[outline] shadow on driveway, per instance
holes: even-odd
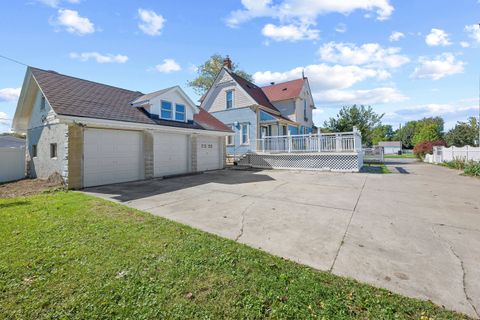
[[[189,175],[178,177],[178,176],[173,179],[167,178],[161,179],[161,178],[101,186],[86,188],[83,191],[90,193],[112,195],[116,195],[111,198],[121,202],[125,202],[145,198],[156,195],[173,192],[210,183],[214,183],[232,185],[239,184],[253,183],[276,180],[268,175],[261,173],[261,170],[233,170],[237,174],[232,174],[231,170],[226,169],[216,171]]]

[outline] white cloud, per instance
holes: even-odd
[[[36,0],[39,2],[43,4],[53,8],[57,8],[60,4],[63,1],[61,0]],[[80,0],[66,0],[66,2],[72,4],[76,4],[80,2]]]
[[[480,43],[480,26],[475,24],[471,24],[473,25],[469,25],[465,26],[464,31],[468,33],[470,38],[474,40],[475,42]]]
[[[115,55],[111,54],[101,54],[97,52],[87,52],[79,53],[73,52],[69,54],[70,58],[82,61],[94,60],[98,63],[124,63],[128,61],[128,56],[123,55],[119,54]]]
[[[393,31],[389,37],[389,41],[391,42],[395,42],[400,40],[400,39],[405,37],[405,34],[401,32],[395,31],[394,32]]]
[[[356,10],[375,11],[378,20],[384,20],[389,18],[394,11],[393,7],[388,0],[347,0],[337,1],[333,0],[323,1],[301,0],[283,0],[275,3],[271,0],[241,0],[244,9],[232,11],[226,21],[228,26],[235,27],[242,23],[254,18],[263,17],[272,17],[283,21],[294,20],[306,22],[311,22],[315,21],[318,15],[333,13],[339,13],[347,15]]]
[[[20,95],[21,89],[22,88],[2,88],[4,89],[0,89],[0,101],[5,102],[17,101]]]
[[[419,60],[420,66],[416,67],[414,71],[411,76],[411,78],[416,79],[427,79],[438,80],[446,76],[457,74],[465,72],[464,71],[465,62],[456,60],[455,56],[451,53],[445,53],[438,56],[436,56],[432,61],[425,57],[420,57]]]
[[[366,105],[379,104],[383,104],[403,101],[408,99],[407,97],[400,93],[397,89],[389,87],[382,87],[378,88],[363,90],[328,90],[315,94],[315,100],[325,104],[362,104]]]
[[[57,17],[53,24],[61,26],[65,28],[67,32],[80,35],[83,35],[95,32],[95,28],[94,25],[88,18],[80,16],[77,11],[68,9],[59,9]]]
[[[148,35],[155,36],[160,35],[166,21],[163,16],[158,14],[152,10],[148,10],[140,8],[138,10],[138,18],[142,21],[137,25],[144,33]]]
[[[316,90],[343,89],[348,88],[361,81],[371,78],[381,80],[387,79],[390,75],[388,72],[355,66],[346,66],[336,65],[332,66],[325,64],[317,64],[304,67],[298,67],[285,72],[275,72],[267,71],[254,73],[253,78],[256,84],[267,84],[271,82],[281,82],[300,78],[303,70],[308,78],[312,88]]]
[[[464,48],[468,48],[470,47],[470,43],[465,41],[461,41],[460,44],[461,47]]]
[[[335,28],[335,31],[339,33],[345,33],[347,30],[347,25],[343,23],[339,23]]]
[[[318,52],[322,60],[333,63],[360,65],[365,65],[373,67],[397,68],[409,62],[409,58],[398,53],[402,50],[401,49],[392,47],[384,48],[380,45],[376,43],[370,43],[364,44],[359,47],[350,43],[343,43],[329,42],[320,47]]]
[[[276,41],[291,41],[293,42],[301,40],[317,40],[319,37],[319,30],[315,29],[311,29],[308,24],[298,25],[292,24],[277,26],[273,24],[267,24],[262,28],[262,33],[265,37],[270,38]]]
[[[162,64],[159,64],[155,66],[155,70],[162,73],[169,73],[182,70],[181,69],[181,66],[173,59],[164,59]]]
[[[440,29],[432,28],[430,34],[426,35],[425,41],[428,46],[447,46],[451,45],[451,43],[449,39],[449,36],[444,30]]]
[[[10,127],[11,123],[11,120],[5,112],[0,112],[0,125],[2,125]]]

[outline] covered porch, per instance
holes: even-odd
[[[358,172],[363,165],[363,159],[361,133],[355,127],[352,132],[292,135],[264,136],[256,141],[256,147],[257,151],[250,153],[242,160],[241,164],[259,168],[307,170],[337,171],[346,172]]]

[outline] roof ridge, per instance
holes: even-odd
[[[286,81],[276,83],[267,85],[261,87],[262,89],[265,88],[269,87],[274,86],[285,84],[291,82],[302,80],[304,80],[307,78],[296,78],[298,79],[294,79]]]
[[[91,80],[81,78],[69,75],[63,74],[53,70],[47,70],[35,67],[29,66],[29,68],[38,70],[44,72],[53,74],[70,78],[83,81],[88,82],[99,85],[101,85],[121,90],[130,92],[131,93],[138,93],[144,95],[146,95],[144,93],[140,91],[136,91],[119,87],[99,82]]]

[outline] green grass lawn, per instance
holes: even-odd
[[[413,154],[405,154],[405,153],[401,155],[394,154],[390,154],[384,155],[384,158],[390,158],[394,159],[403,158],[413,159],[417,157]]]
[[[35,319],[86,319],[235,318],[309,318],[342,319],[354,318],[369,319],[448,319],[465,317],[427,302],[404,297],[325,272],[320,272],[225,239],[119,205],[74,192],[57,192],[22,198],[0,199],[0,318]]]

